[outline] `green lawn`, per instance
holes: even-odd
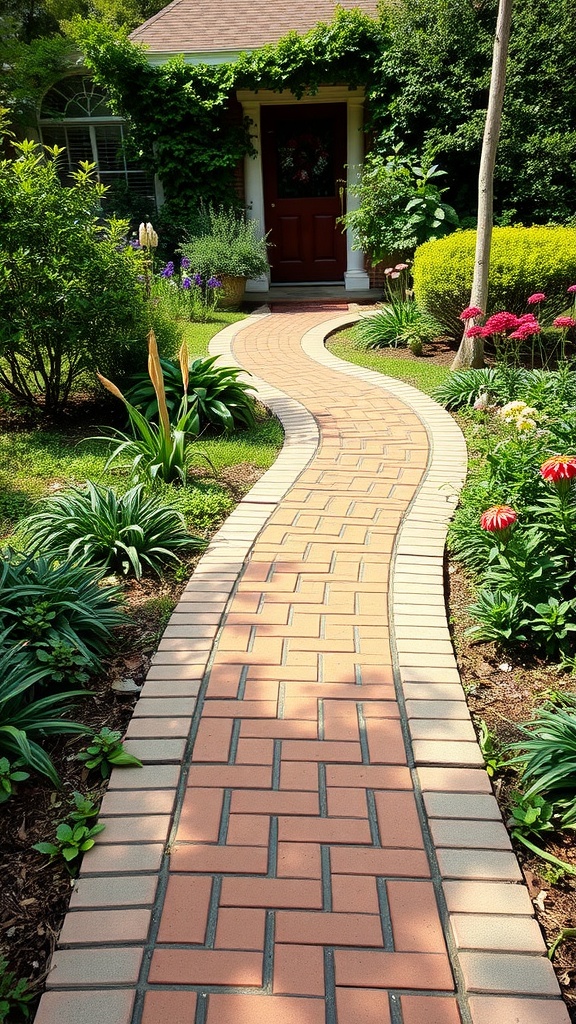
[[[191,358],[206,355],[208,351],[208,344],[212,337],[226,326],[240,321],[246,318],[246,314],[239,312],[216,312],[208,323],[190,323],[185,326],[184,333],[189,352]]]
[[[449,367],[435,364],[425,357],[404,358],[395,355],[395,349],[391,348],[372,350],[361,349],[353,339],[351,330],[348,329],[328,339],[327,348],[335,355],[347,361],[405,381],[427,394],[431,394],[450,372]]]

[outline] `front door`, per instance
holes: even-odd
[[[343,210],[347,131],[347,108],[345,103],[295,106],[263,106],[261,112],[262,148],[266,229],[273,247],[269,251],[272,283],[341,282],[346,268],[346,237],[337,221]]]

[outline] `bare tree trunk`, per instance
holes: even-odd
[[[477,237],[473,281],[471,293],[470,306],[475,306],[485,311],[487,306],[490,257],[493,221],[493,183],[497,148],[500,134],[512,9],[512,0],[500,0],[494,46],[490,89],[479,172]],[[463,337],[452,366],[453,370],[469,367],[480,367],[484,365],[484,346],[482,337],[467,338],[467,331],[473,321],[466,321]]]

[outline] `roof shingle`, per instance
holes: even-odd
[[[184,0],[175,0],[131,34],[132,41],[146,44],[153,53],[182,53],[186,54],[250,50],[278,41],[291,30],[303,34],[320,22],[332,22],[337,5],[349,9],[357,8],[373,17],[377,14],[378,0],[286,0]]]

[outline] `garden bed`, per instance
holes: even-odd
[[[483,721],[499,745],[520,739],[517,724],[527,722],[546,700],[559,701],[562,694],[576,693],[575,676],[538,656],[526,657],[519,650],[503,652],[495,643],[473,643],[466,634],[472,623],[468,609],[474,598],[472,583],[461,564],[446,557],[446,590],[447,612],[458,665],[471,714],[478,732]],[[424,356],[417,357],[405,348],[370,350],[359,348],[349,329],[331,336],[328,349],[342,359],[403,380],[429,394],[446,378],[457,347],[443,341],[424,345]],[[562,873],[512,840],[548,947],[552,946],[562,928],[576,927],[576,879]],[[574,964],[574,940],[558,946],[553,961],[572,1020],[576,1022],[576,968]],[[454,414],[467,440],[471,472],[475,472],[486,455],[486,446],[480,441],[478,422],[468,412]],[[492,781],[504,820],[510,817],[511,793],[518,785],[518,777],[509,769],[499,769]],[[547,851],[576,868],[576,847],[569,832],[539,841]]]

